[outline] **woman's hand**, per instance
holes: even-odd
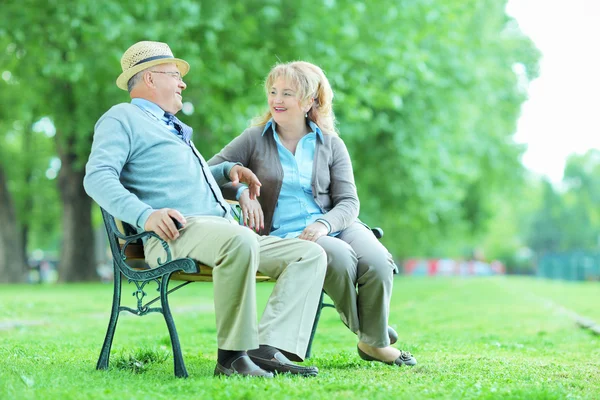
[[[249,187],[249,199],[256,199],[256,197],[260,196],[260,188],[261,184],[259,180],[253,172],[249,169],[245,167],[238,165],[234,165],[231,169],[229,173],[231,182],[235,187],[241,182],[246,183]]]
[[[241,195],[239,199],[239,203],[242,211],[242,217],[244,225],[249,227],[257,232],[264,228],[264,215],[260,203],[255,198],[254,200],[250,199],[250,190],[244,190]]]
[[[319,237],[328,235],[328,229],[323,223],[319,222],[314,222],[306,227],[299,236],[300,237],[297,238],[315,242]]]

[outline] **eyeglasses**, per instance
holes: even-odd
[[[182,77],[180,72],[162,71],[150,71],[148,72],[156,73],[165,74],[170,76],[175,79],[179,81],[182,81]]]

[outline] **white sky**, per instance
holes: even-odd
[[[539,78],[530,83],[529,99],[523,106],[515,141],[529,145],[522,161],[528,169],[548,177],[555,183],[561,182],[567,156],[573,153],[583,153],[592,148],[600,148],[600,0],[509,0],[506,11],[517,20],[523,32],[531,38],[542,53]]]

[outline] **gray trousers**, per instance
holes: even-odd
[[[297,356],[299,361],[305,357],[326,271],[326,258],[323,249],[314,243],[297,239],[283,239],[272,236],[259,236],[250,229],[220,217],[187,217],[187,223],[177,239],[169,243],[174,258],[187,257],[197,260],[213,269],[214,300],[218,347],[225,350],[246,350],[258,348],[259,344],[270,345]],[[277,280],[258,325],[257,320],[255,278],[257,270]],[[145,247],[146,260],[150,266],[155,267],[157,258],[165,259],[166,253],[156,238],[150,238]]]
[[[325,292],[331,297],[340,316],[345,325],[353,332],[358,335],[359,340],[374,347],[382,348],[390,345],[389,337],[387,332],[390,300],[392,294],[394,265],[392,256],[373,234],[370,230],[359,222],[355,222],[340,233],[337,237],[325,236],[320,237],[316,242],[326,251],[328,263],[324,286]]]

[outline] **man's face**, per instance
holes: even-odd
[[[175,114],[183,108],[182,99],[182,91],[186,89],[186,85],[181,78],[181,76],[176,64],[172,63],[162,64],[150,67],[148,73],[151,74],[152,83],[154,84],[154,91],[156,103],[164,110],[173,114]]]

